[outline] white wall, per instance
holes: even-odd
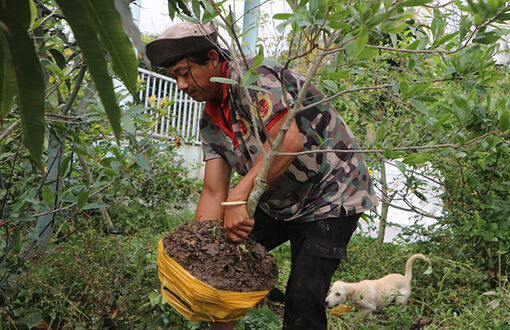
[[[185,162],[185,167],[189,170],[192,177],[199,179],[203,179],[204,175],[204,164],[202,154],[202,150],[201,146],[188,144],[183,143],[180,148],[177,149],[178,153],[183,159]]]

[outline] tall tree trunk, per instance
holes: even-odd
[[[385,162],[384,158],[381,158],[380,169],[381,173],[382,195],[382,208],[380,218],[379,226],[378,230],[377,243],[382,244],[384,240],[385,231],[387,223],[387,218],[389,206],[390,201],[388,197],[388,186],[387,182]]]
[[[63,149],[62,141],[59,140],[55,132],[50,131],[48,150],[47,175],[44,184],[48,186],[53,194],[56,195],[56,193],[59,177],[59,169],[62,157]],[[52,235],[54,226],[54,220],[56,213],[40,216],[36,226],[36,231],[39,243],[39,250],[42,251],[46,250]],[[45,212],[50,210],[50,207],[46,207],[41,210]],[[57,204],[52,207],[57,207]],[[56,198],[54,200],[56,203]]]
[[[82,155],[77,155],[81,166],[84,173],[86,177],[88,183],[90,187],[94,187],[95,183],[92,174],[88,165],[86,161]],[[103,219],[103,221],[105,224],[107,228],[107,233],[114,233],[115,229],[112,221],[106,208],[104,207],[100,207],[99,210]],[[102,197],[98,195],[96,198],[97,202],[104,203]]]
[[[90,102],[88,100],[94,95],[90,90],[94,87],[90,81],[84,97],[82,99],[76,109],[76,115],[78,116],[82,115],[82,114]],[[79,161],[88,183],[90,187],[94,187],[95,183],[91,172],[87,162],[81,155],[77,155]],[[115,228],[110,216],[106,208],[102,206],[99,210],[101,214],[103,221],[107,228],[107,234],[115,233]],[[102,197],[98,195],[99,196],[95,198],[98,202],[103,203]]]

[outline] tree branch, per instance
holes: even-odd
[[[421,146],[399,147],[391,149],[394,151],[421,150],[432,149],[446,148],[450,148],[457,149],[471,144],[490,135],[499,133],[502,130],[494,130],[468,141],[464,143],[448,144],[427,145]],[[276,154],[279,156],[296,156],[309,154],[320,153],[379,153],[383,153],[388,150],[382,149],[360,150],[348,150],[326,149],[320,149],[318,150],[310,150],[292,153],[287,152],[283,152]]]
[[[73,203],[64,207],[60,207],[60,208],[45,212],[34,214],[33,217],[37,217],[51,214],[59,212],[65,210],[69,209],[78,205],[78,203],[76,202],[74,203]],[[94,192],[89,195],[89,198],[94,196],[98,194],[106,189],[112,185],[114,183],[111,183]]]
[[[391,84],[384,84],[384,85],[364,87],[357,88],[340,91],[332,96],[323,99],[319,101],[306,106],[301,109],[303,111],[309,109],[318,105],[332,100],[344,94],[360,91],[370,90],[374,90],[390,88],[394,86]],[[437,79],[429,81],[419,81],[413,82],[413,84],[428,83],[433,82],[440,82],[456,80],[462,80],[464,77],[451,77],[449,78]]]
[[[252,191],[248,199],[247,209],[249,216],[253,215],[257,206],[261,196],[268,186],[265,180],[266,180],[268,174],[272,163],[278,155],[278,150],[283,140],[285,135],[297,113],[301,110],[303,100],[306,94],[314,76],[324,59],[327,55],[323,53],[319,53],[315,58],[306,76],[306,78],[297,95],[294,107],[290,109],[284,122],[274,142],[274,145],[265,157],[262,167],[256,177]],[[338,35],[338,30],[324,43],[328,48]]]
[[[19,124],[19,123],[20,122],[16,121],[7,128],[0,136],[0,141],[2,140],[12,132]]]

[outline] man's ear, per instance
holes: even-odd
[[[214,49],[210,49],[207,54],[208,57],[210,61],[214,68],[218,66],[220,61],[218,52]]]

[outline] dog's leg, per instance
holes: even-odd
[[[403,310],[404,312],[407,311],[408,308],[407,303],[410,296],[410,292],[407,294],[405,294],[400,296],[396,298],[396,303],[401,304],[404,306]]]
[[[361,309],[360,313],[359,313],[362,319],[366,318],[367,315],[376,310],[376,305],[374,304],[364,304]]]
[[[397,297],[396,298],[396,303],[403,304],[401,305],[406,305],[408,300],[409,299],[411,294],[410,290],[404,289],[399,292]]]

